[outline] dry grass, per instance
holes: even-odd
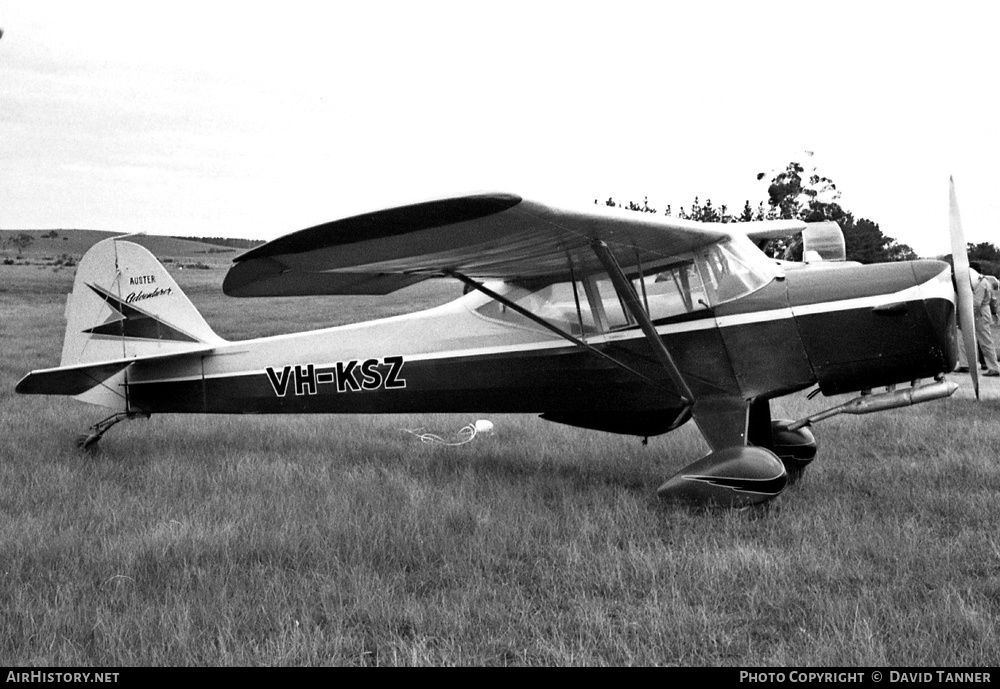
[[[999,385],[988,380],[982,405],[971,400],[967,385],[949,400],[871,416],[834,419],[816,427],[822,452],[803,480],[766,508],[746,511],[696,511],[659,504],[653,494],[659,482],[704,451],[701,439],[689,427],[641,446],[639,441],[548,424],[529,416],[491,416],[497,432],[456,448],[423,444],[400,429],[422,426],[447,434],[473,419],[462,416],[225,417],[165,416],[119,425],[104,439],[96,456],[80,456],[71,439],[101,415],[101,410],[60,398],[14,396],[13,385],[27,369],[56,365],[62,336],[62,308],[71,273],[0,265],[4,321],[0,392],[3,439],[0,443],[0,656],[7,665],[484,665],[488,664],[605,665],[991,666],[1000,663],[1000,460]],[[273,303],[227,299],[218,292],[222,271],[180,271],[176,277],[223,336],[253,335]],[[277,324],[291,330],[355,319],[363,303],[340,300],[290,302]],[[399,310],[440,300],[454,287],[426,286],[379,307]],[[831,403],[795,396],[779,403],[780,415],[797,416]]]

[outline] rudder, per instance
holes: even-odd
[[[132,242],[111,238],[95,244],[82,258],[77,269],[73,290],[68,299],[66,310],[67,325],[60,366],[71,366],[84,363],[115,360],[203,349],[205,344],[216,344],[224,342],[210,327],[164,267],[148,250]]]

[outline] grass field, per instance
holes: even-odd
[[[404,428],[453,434],[474,416],[217,417],[163,416],[118,425],[103,439],[96,455],[79,455],[72,440],[104,412],[65,398],[14,396],[14,383],[29,369],[58,365],[71,268],[0,264],[3,357],[0,361],[0,665],[472,665],[995,666],[1000,664],[1000,385],[987,378],[981,403],[974,402],[966,376],[955,377],[963,386],[952,399],[864,417],[839,417],[816,426],[821,452],[802,480],[765,508],[743,511],[700,511],[658,503],[654,490],[665,478],[704,452],[703,441],[689,426],[642,446],[638,440],[557,426],[529,416],[490,416],[497,430],[458,448],[421,443]],[[459,292],[454,284],[424,285],[385,299],[232,300],[220,295],[224,265],[234,254],[202,255],[210,268],[172,272],[220,335],[236,338],[359,320],[443,301]],[[779,416],[797,417],[842,400],[794,396],[774,403]]]

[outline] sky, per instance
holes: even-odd
[[[967,241],[1000,243],[1000,119],[998,89],[1000,4],[983,2],[671,2],[545,2],[295,2],[173,1],[169,3],[0,1],[0,229],[93,229],[160,234],[271,239],[299,229],[374,209],[475,191],[506,191],[557,205],[589,205],[595,200],[644,201],[659,209],[689,207],[695,196],[738,209],[766,200],[767,178],[795,160],[835,182],[843,208],[878,223],[884,233],[928,256],[948,253],[948,179],[954,177]]]

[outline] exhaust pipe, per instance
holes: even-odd
[[[866,393],[845,403],[810,416],[787,424],[775,424],[783,430],[794,431],[817,422],[843,413],[861,415],[896,408],[909,406],[920,403],[945,398],[950,396],[960,387],[955,383],[942,378],[934,382],[920,386],[914,385],[904,390],[889,390],[884,393],[874,394]]]

